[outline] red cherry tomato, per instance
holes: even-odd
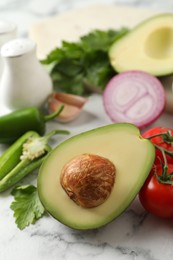
[[[166,184],[160,183],[157,179],[156,174],[161,177],[162,173],[162,165],[160,164],[158,165],[154,165],[151,171],[149,176],[143,186],[139,193],[139,199],[144,208],[153,215],[164,218],[173,218],[173,185],[171,184]],[[173,170],[173,164],[168,164],[168,174],[170,174]]]
[[[161,133],[165,133],[169,131],[170,136],[173,140],[173,129],[169,128],[159,127],[154,127],[156,128],[152,128],[143,133],[142,135],[144,138],[148,138],[152,136],[157,135]],[[152,143],[157,145],[169,151],[169,152],[173,152],[173,141],[172,139],[172,143],[168,140],[164,140],[164,137],[162,136],[158,136],[150,139]],[[155,161],[154,163],[156,164],[160,163],[160,158],[162,162],[163,160],[164,162],[162,152],[156,148],[156,154]],[[166,157],[168,162],[173,163],[173,157],[170,156],[166,154]]]

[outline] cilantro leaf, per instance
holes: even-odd
[[[78,42],[69,42],[63,41],[61,47],[55,49],[49,53],[46,59],[41,61],[42,63],[47,65],[51,65],[51,69],[50,73],[54,86],[55,91],[60,91],[80,95],[85,95],[92,91],[102,92],[107,83],[114,74],[115,76],[115,72],[110,63],[108,55],[108,51],[113,42],[117,40],[128,32],[128,29],[123,28],[119,30],[112,30],[112,29],[104,31],[100,30],[94,30],[86,35],[82,36]]]
[[[19,186],[15,187],[12,191],[12,195],[14,196],[14,201],[11,203],[10,208],[14,211],[15,223],[17,224],[18,228],[22,230],[26,227],[31,224],[34,224],[38,219],[42,217],[45,212],[45,210],[40,201],[38,195],[37,188],[32,185],[25,185],[23,186]]]

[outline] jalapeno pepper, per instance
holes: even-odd
[[[60,114],[63,109],[62,105],[59,110],[49,115],[43,115],[38,108],[34,107],[25,108],[23,109],[17,110],[6,115],[0,117],[0,143],[11,143],[18,139],[21,136],[28,131],[36,131],[39,135],[44,135],[46,126],[46,122],[54,118]]]
[[[68,134],[69,132],[65,130],[54,130],[44,136],[40,136],[37,132],[33,131],[29,131],[22,136],[15,142],[1,155],[0,160],[0,192],[2,192],[13,186],[28,174],[39,167],[42,163],[45,158],[52,149],[48,144],[48,140],[55,134]]]

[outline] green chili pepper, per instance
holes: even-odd
[[[34,107],[31,107],[14,111],[14,112],[8,114],[0,117],[0,143],[11,143],[15,141],[21,136],[28,131],[36,131],[39,135],[44,135],[45,131],[45,126],[46,122],[54,118],[60,114],[63,109],[62,105],[59,110],[49,115],[43,115],[38,108]]]
[[[7,149],[5,151],[1,156],[0,159],[0,180],[4,178],[20,161],[20,157],[22,153],[23,149],[23,145],[29,138],[34,137],[39,137],[39,134],[33,131],[29,131],[23,135]]]
[[[40,136],[37,132],[31,131],[27,132],[8,148],[0,158],[0,193],[6,190],[14,185],[22,179],[28,174],[39,167],[42,163],[45,158],[52,149],[48,144],[48,140],[55,134],[68,134],[69,132],[65,130],[54,130],[44,136]]]

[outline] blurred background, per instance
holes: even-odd
[[[19,32],[21,36],[27,36],[28,29],[31,23],[45,18],[54,15],[59,14],[63,12],[68,10],[93,4],[107,4],[126,5],[140,7],[146,7],[154,9],[160,9],[163,11],[169,11],[173,10],[173,0],[44,0],[44,2],[41,0],[0,0],[0,19],[15,22],[18,28]]]

